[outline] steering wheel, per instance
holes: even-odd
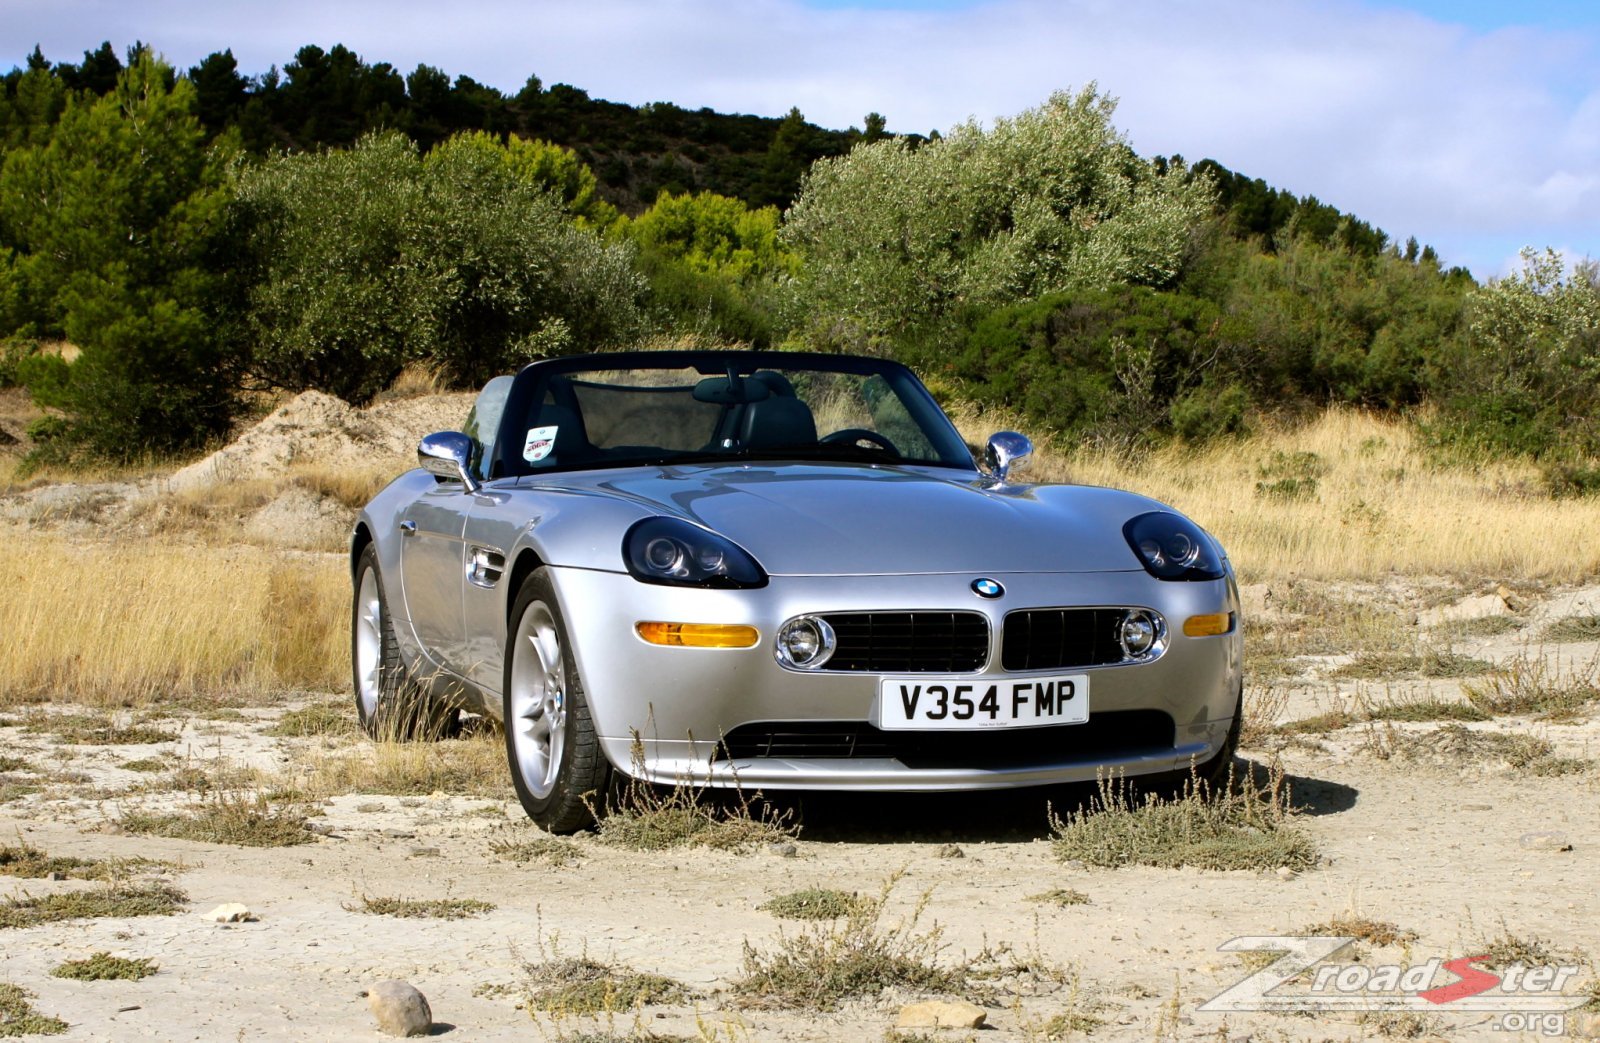
[[[896,456],[900,455],[893,443],[883,434],[868,429],[858,428],[845,428],[831,433],[818,439],[820,444],[854,444],[865,441],[876,448]]]

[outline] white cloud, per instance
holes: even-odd
[[[963,9],[809,9],[798,0],[590,0],[586,3],[459,0],[448,7],[423,0],[285,0],[271,5],[211,0],[7,0],[0,51],[18,62],[38,40],[52,59],[69,59],[109,36],[117,46],[142,37],[182,65],[229,46],[250,73],[286,62],[301,43],[341,43],[406,71],[422,61],[515,92],[530,73],[583,87],[596,97],[782,115],[792,104],[825,126],[859,125],[866,111],[883,112],[894,130],[927,132],[966,119],[1015,114],[1057,90],[1094,80],[1122,101],[1117,120],[1140,151],[1214,157],[1230,167],[1354,212],[1402,239],[1412,234],[1439,247],[1445,259],[1489,276],[1521,241],[1574,243],[1579,254],[1600,252],[1600,33],[1517,28],[1480,32],[1356,0],[1144,0],[998,0]]]

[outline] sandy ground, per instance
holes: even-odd
[[[1324,863],[1304,873],[1086,868],[1062,864],[1050,850],[1043,794],[911,799],[838,797],[799,802],[804,824],[791,856],[766,848],[740,854],[707,851],[631,852],[579,837],[580,860],[571,866],[513,865],[489,851],[493,838],[528,834],[515,803],[441,793],[415,798],[354,794],[326,803],[312,845],[258,850],[117,834],[114,823],[124,810],[185,799],[129,793],[143,778],[114,765],[169,749],[200,763],[286,764],[335,739],[273,739],[262,732],[277,711],[257,710],[241,721],[189,721],[176,741],[155,746],[69,746],[14,725],[0,730],[6,751],[88,777],[0,807],[0,836],[62,855],[157,858],[180,864],[168,873],[191,899],[176,916],[78,921],[4,932],[0,977],[37,992],[36,1007],[71,1022],[70,1039],[378,1038],[359,992],[382,978],[404,977],[428,994],[440,1032],[466,1039],[563,1038],[588,1024],[518,1010],[515,984],[541,953],[587,954],[678,979],[701,995],[695,1002],[641,1012],[648,1031],[695,1037],[699,1026],[728,1026],[736,1040],[879,1039],[909,995],[890,994],[820,1015],[749,1009],[726,989],[741,973],[743,946],[769,947],[797,928],[756,909],[771,896],[815,885],[874,894],[891,871],[903,871],[885,919],[904,917],[923,892],[932,892],[921,926],[941,926],[948,960],[1004,944],[1064,970],[1071,982],[1008,998],[990,1010],[982,1039],[1044,1039],[1039,1026],[1071,1007],[1103,1019],[1094,1039],[1371,1038],[1376,1029],[1326,1017],[1198,1013],[1194,1007],[1245,976],[1245,964],[1217,947],[1235,936],[1292,932],[1355,911],[1417,933],[1411,946],[1368,953],[1368,964],[1469,956],[1502,933],[1535,939],[1585,965],[1600,948],[1600,901],[1595,886],[1600,830],[1594,775],[1532,778],[1493,763],[1437,767],[1380,760],[1360,750],[1359,728],[1320,737],[1321,750],[1284,749],[1282,759]],[[485,898],[496,911],[459,921],[403,920],[353,911],[361,896]],[[49,977],[54,964],[100,951],[156,959],[162,970],[146,981],[85,983]],[[1505,719],[1494,726],[1541,731],[1573,756],[1592,751],[1600,732],[1593,721],[1558,727]],[[1488,1016],[1441,1016],[1430,1021],[1440,1038],[1515,1039]],[[207,922],[201,914],[223,902],[244,902],[259,920],[231,926]],[[1057,886],[1082,890],[1089,903],[1061,909],[1029,898]],[[5,891],[38,894],[92,884],[30,880],[7,883]],[[1534,834],[1560,832],[1556,847]]]
[[[1050,848],[1049,812],[1086,800],[1086,788],[975,797],[812,797],[789,802],[802,827],[791,849],[627,851],[582,835],[572,865],[513,864],[490,851],[494,839],[533,835],[514,800],[441,792],[415,797],[356,792],[321,803],[311,844],[250,849],[126,834],[116,824],[125,813],[182,805],[192,797],[146,786],[153,777],[121,765],[169,753],[177,766],[248,766],[284,776],[329,755],[373,756],[372,746],[353,734],[283,739],[267,732],[285,710],[344,694],[307,692],[285,703],[167,719],[177,737],[152,745],[79,745],[28,727],[35,713],[68,713],[72,707],[0,707],[0,754],[24,759],[42,788],[0,804],[0,845],[24,843],[56,855],[161,859],[189,902],[176,916],[79,920],[0,932],[0,979],[34,992],[36,1009],[68,1021],[67,1040],[380,1039],[361,992],[386,977],[406,978],[430,998],[438,1035],[465,1040],[579,1039],[586,1033],[738,1040],[882,1040],[912,994],[892,991],[821,1014],[757,1008],[732,992],[749,946],[768,953],[804,928],[756,908],[771,897],[814,885],[872,894],[900,871],[883,923],[890,927],[928,898],[916,930],[940,929],[945,965],[989,948],[1054,970],[1039,981],[1011,976],[991,1003],[984,1030],[933,1035],[999,1041],[1082,1037],[1045,1027],[1068,1010],[1094,1016],[1093,1039],[1381,1039],[1386,1031],[1435,1039],[1539,1039],[1493,1013],[1436,1012],[1421,1024],[1359,1022],[1352,1016],[1199,1012],[1198,1006],[1249,975],[1253,965],[1218,947],[1236,936],[1287,934],[1349,914],[1396,923],[1416,940],[1360,952],[1367,966],[1472,956],[1503,935],[1544,943],[1554,963],[1583,965],[1568,994],[1593,978],[1600,951],[1600,724],[1593,703],[1569,721],[1503,716],[1467,729],[1541,736],[1582,766],[1550,778],[1435,742],[1417,759],[1383,755],[1403,732],[1437,737],[1442,723],[1358,724],[1307,735],[1268,734],[1241,752],[1257,764],[1279,756],[1322,862],[1306,872],[1097,869],[1061,862]],[[194,465],[181,480],[105,491],[95,512],[50,512],[58,486],[8,496],[0,514],[22,528],[85,528],[190,481],[286,467],[312,450],[283,452],[283,445],[328,444],[331,421],[338,452],[407,453],[344,406],[300,397],[276,415],[279,433]],[[1542,662],[1559,676],[1593,680],[1600,644],[1546,642],[1539,636],[1554,620],[1600,615],[1600,587],[1537,591],[1507,599],[1489,590],[1448,596],[1390,586],[1370,596],[1419,607],[1407,622],[1425,633],[1463,619],[1513,613],[1519,629],[1455,642],[1455,652],[1498,664]],[[548,956],[585,954],[680,980],[697,998],[602,1021],[530,1013],[520,1005],[524,967]],[[1460,701],[1465,678],[1340,677],[1338,656],[1302,656],[1288,676],[1254,684],[1247,697],[1287,721],[1376,702],[1432,697]],[[402,919],[357,912],[362,896],[485,899],[495,911],[461,920]],[[156,960],[161,971],[142,981],[77,982],[49,975],[56,963],[102,951]],[[1281,590],[1247,591],[1260,633],[1285,624]],[[95,887],[79,881],[0,879],[0,897]],[[202,914],[227,901],[248,905],[255,922],[219,925]],[[1053,888],[1077,888],[1089,902],[1062,908],[1030,898]],[[1590,1015],[1572,1015],[1563,1031],[1600,1033]],[[440,418],[465,410],[454,400],[436,409]]]

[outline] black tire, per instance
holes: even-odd
[[[456,735],[460,726],[460,710],[431,696],[410,675],[400,657],[375,546],[369,543],[360,554],[353,582],[352,615],[352,680],[358,720],[364,732],[373,739],[396,741],[431,741]]]
[[[547,570],[540,568],[529,576],[517,594],[509,619],[504,664],[502,711],[508,763],[518,798],[530,819],[550,833],[571,833],[592,825],[604,806],[612,771],[597,738],[558,601]],[[560,666],[554,677],[546,668],[539,647]]]
[[[1233,718],[1221,749],[1212,758],[1195,766],[1193,776],[1203,784],[1208,795],[1218,796],[1226,794],[1233,773],[1234,761],[1242,730],[1243,684],[1241,680]]]

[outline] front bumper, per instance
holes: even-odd
[[[1220,751],[1236,709],[1243,672],[1240,628],[1218,637],[1188,638],[1181,631],[1184,618],[1239,609],[1230,582],[1166,583],[1140,572],[994,575],[1008,591],[999,601],[982,601],[970,591],[970,575],[774,577],[765,589],[717,591],[640,584],[626,574],[561,568],[552,570],[586,697],[605,755],[620,770],[648,781],[757,788],[916,791],[999,789],[1091,780],[1104,771],[1136,775],[1182,770]],[[1091,676],[1090,716],[1154,710],[1171,719],[1162,742],[1098,748],[1075,741],[1054,752],[1035,741],[1024,759],[996,754],[1007,745],[994,734],[1022,729],[987,729],[969,757],[961,756],[959,735],[937,765],[891,756],[716,756],[722,737],[751,722],[843,722],[869,730],[878,723],[879,673],[798,671],[778,665],[773,642],[780,624],[798,614],[860,611],[974,611],[989,617],[991,646],[988,668],[969,677],[1025,676],[1000,669],[1000,644],[1004,615],[1019,608],[1121,606],[1151,608],[1166,617],[1171,635],[1167,650],[1154,662],[1083,668]],[[640,620],[753,625],[762,635],[754,648],[734,650],[650,645],[635,634]]]

